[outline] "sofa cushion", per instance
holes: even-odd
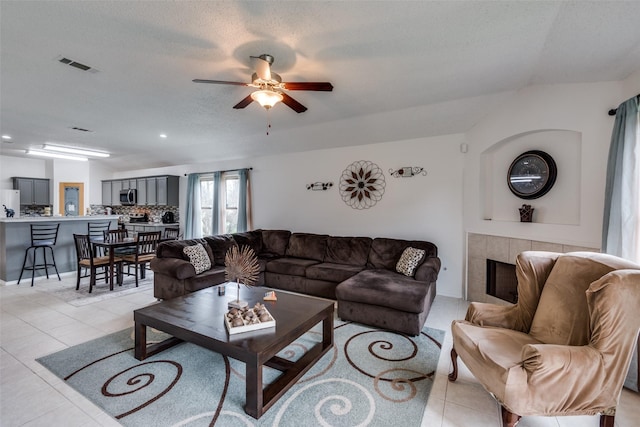
[[[323,261],[327,246],[328,235],[323,235],[304,233],[294,233],[290,236],[286,254],[289,257],[294,257],[315,260],[321,262]]]
[[[173,240],[162,242],[157,246],[156,253],[157,258],[176,258],[184,260],[189,261],[188,257],[184,252],[184,248],[186,247],[195,245],[199,243],[206,243],[206,240],[202,239],[191,239],[187,240]]]
[[[538,307],[532,321],[530,335],[543,343],[578,346],[588,345],[590,337],[590,311],[587,306],[586,291],[592,283],[616,268],[587,258],[573,256],[569,254],[558,257],[546,281],[539,300]]]
[[[396,271],[406,276],[413,277],[415,273],[416,269],[422,262],[425,255],[425,251],[421,249],[417,249],[412,247],[407,247],[403,252],[396,266]]]
[[[372,305],[387,307],[407,312],[418,313],[423,311],[427,295],[429,291],[429,284],[414,279],[395,272],[384,269],[373,269],[363,271],[339,284],[336,289],[337,299]]]
[[[375,238],[372,243],[367,264],[368,268],[378,269],[381,268],[394,271],[397,263],[401,256],[405,248],[410,247],[426,250],[425,258],[437,256],[437,248],[433,243],[424,241],[406,240],[382,238]]]
[[[307,268],[305,273],[307,278],[335,282],[341,282],[353,276],[363,270],[364,266],[349,265],[345,264],[327,263],[323,263],[312,265]]]
[[[368,257],[371,246],[372,239],[367,237],[329,237],[327,240],[327,247],[324,262],[338,264],[345,264],[365,267]]]
[[[212,265],[208,254],[202,243],[197,244],[192,246],[185,247],[183,250],[188,257],[190,262],[194,267],[196,274],[199,274],[205,271],[210,269]]]
[[[304,277],[307,267],[318,263],[318,261],[308,259],[292,258],[287,257],[283,258],[279,258],[268,262],[266,266],[266,271],[269,272]]]
[[[256,255],[262,252],[262,233],[259,231],[247,231],[249,232],[235,233],[232,235],[234,239],[238,246],[248,246],[252,248]]]
[[[215,265],[225,265],[225,257],[227,252],[231,247],[237,245],[231,234],[227,234],[225,235],[221,235],[207,236],[204,238],[211,248],[214,256],[215,261]]]
[[[261,252],[275,254],[279,256],[283,256],[285,255],[291,233],[290,231],[286,230],[259,230],[262,235],[262,248]]]
[[[210,269],[184,282],[184,289],[189,292],[193,292],[219,284],[225,282],[225,271],[224,267],[220,266],[214,266]]]

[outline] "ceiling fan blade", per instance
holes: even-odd
[[[235,109],[242,109],[249,105],[253,100],[251,96],[252,95],[249,95],[246,97],[233,107]]]
[[[282,93],[283,98],[282,102],[286,105],[288,106],[298,113],[306,112],[307,108],[291,97],[285,93]]]
[[[255,66],[256,73],[259,78],[266,81],[271,81],[271,75],[270,66],[269,62],[259,57],[251,57],[254,62]]]
[[[332,91],[333,87],[331,83],[327,82],[283,82],[285,90],[296,90],[319,91]]]
[[[234,85],[243,86],[249,86],[249,84],[240,82],[223,81],[217,80],[212,80],[194,79],[193,82],[198,83],[220,84]]]

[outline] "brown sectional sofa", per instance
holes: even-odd
[[[224,255],[232,245],[249,246],[257,253],[261,269],[258,284],[274,288],[320,297],[338,300],[338,314],[340,318],[415,335],[420,334],[436,292],[436,281],[440,267],[440,260],[437,255],[437,247],[432,243],[424,241],[361,237],[339,237],[320,234],[302,233],[292,233],[286,230],[256,230],[248,232],[225,235],[209,236],[199,239],[164,242],[158,246],[156,257],[151,263],[151,268],[154,272],[154,297],[161,299],[168,299],[224,282]],[[182,249],[198,243],[206,243],[211,249],[213,260],[211,269],[198,274]],[[425,250],[426,254],[412,278],[396,272],[396,264],[407,246]]]

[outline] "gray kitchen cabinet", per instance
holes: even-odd
[[[156,177],[156,199],[157,205],[167,205],[167,189],[168,189],[167,185],[168,177]]]
[[[150,178],[146,178],[146,205],[156,205],[157,203],[156,190],[157,192],[157,184],[156,177],[152,177]]]
[[[136,180],[137,182],[137,204],[140,205],[146,205],[147,203],[147,190],[146,192],[147,186],[146,179],[144,178],[140,178]]]
[[[122,190],[122,181],[118,180],[113,180],[115,181],[111,181],[111,195],[112,193],[111,200],[111,205],[114,206],[119,206],[121,205],[120,200],[120,190]]]
[[[20,205],[43,205],[45,206],[50,205],[50,179],[30,178],[14,177],[13,180],[14,189],[20,190]]]
[[[121,180],[110,180],[102,181],[102,204],[108,206],[120,206],[120,191],[128,189],[137,189],[137,205],[143,206],[147,205],[154,206],[179,206],[179,176],[166,175],[160,176],[133,178]]]
[[[111,206],[112,202],[112,182],[110,181],[102,181],[102,205],[107,206]]]

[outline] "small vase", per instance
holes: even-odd
[[[520,222],[532,222],[532,218],[534,209],[529,205],[523,204],[521,208],[519,208],[520,218]]]

